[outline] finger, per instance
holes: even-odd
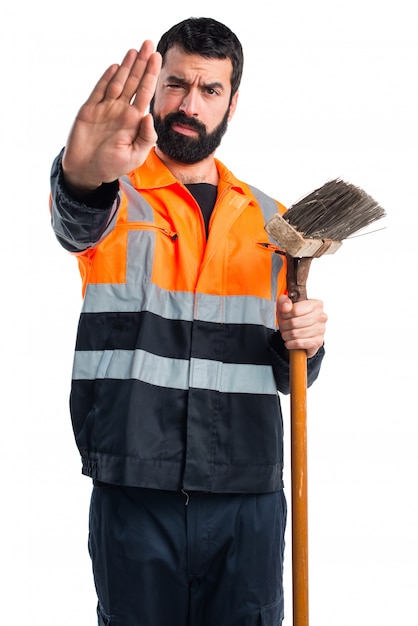
[[[146,40],[139,51],[132,49],[128,51],[120,65],[115,64],[109,67],[99,80],[86,103],[92,105],[102,102],[105,98],[113,100],[124,97],[129,103],[139,90],[144,94],[144,98],[140,98],[137,104],[137,109],[141,105],[141,110],[145,111],[153,95],[161,66],[161,55],[154,52],[154,46],[151,41]]]
[[[135,94],[142,79],[147,70],[147,66],[154,52],[154,44],[149,40],[143,41],[143,43],[139,51],[129,51],[122,64],[123,70],[129,70],[121,72],[121,79],[123,79],[123,88],[117,97],[123,98],[128,102],[130,102]]]
[[[293,319],[296,321],[300,320],[304,320],[314,319],[322,317],[323,313],[323,309],[322,302],[317,300],[310,300],[308,299],[295,302],[289,315],[285,316],[287,320],[288,319]]]
[[[145,113],[155,92],[159,74],[161,69],[161,55],[158,53],[154,53],[149,57],[144,70],[143,68],[141,77],[137,84],[134,95],[133,106],[142,113]],[[141,72],[141,67],[138,62],[139,70]]]
[[[131,49],[126,54],[122,62],[117,71],[109,82],[105,96],[109,99],[118,99],[123,94],[126,87],[126,84],[129,79],[132,68],[134,65],[138,55],[138,51]]]
[[[294,350],[298,349],[305,350],[308,357],[314,356],[320,347],[324,344],[323,337],[311,338],[313,339],[301,340],[289,341],[285,342],[285,347],[289,350]]]
[[[321,316],[306,316],[288,319],[289,320],[283,319],[280,323],[279,321],[280,328],[283,332],[287,333],[289,338],[295,338],[313,336],[313,335],[324,331],[327,319],[326,315],[322,314]]]
[[[119,69],[119,65],[114,64],[108,68],[96,84],[94,88],[86,102],[87,105],[93,105],[103,101],[107,91],[109,84],[112,80]]]
[[[291,327],[293,328],[280,328],[283,337],[286,341],[295,340],[304,340],[312,338],[324,334],[326,325],[319,323],[299,328]]]

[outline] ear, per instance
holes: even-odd
[[[228,122],[231,121],[232,118],[235,112],[237,105],[238,98],[239,92],[237,91],[232,98],[231,101],[229,108],[228,121]]]

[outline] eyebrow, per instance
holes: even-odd
[[[189,82],[184,78],[175,75],[171,75],[167,77],[166,76],[165,81],[166,83],[171,82],[187,85],[191,83]],[[211,83],[205,83],[200,86],[207,89],[219,89],[223,90],[225,89],[224,84],[218,81],[215,81]]]

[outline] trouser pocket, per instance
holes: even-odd
[[[100,603],[98,603],[97,608],[98,622],[98,626],[117,626],[118,623],[119,625],[119,621],[111,615],[107,615],[104,611]]]
[[[260,626],[281,626],[282,622],[284,618],[284,605],[282,599],[275,603],[262,608],[260,614]]]

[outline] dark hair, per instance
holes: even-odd
[[[170,28],[161,38],[157,46],[157,51],[161,53],[164,62],[164,57],[168,50],[174,46],[178,46],[189,54],[197,54],[207,58],[230,59],[232,64],[231,87],[231,98],[238,89],[241,80],[243,68],[243,50],[240,42],[234,33],[225,25],[211,18],[202,18],[189,18]]]

